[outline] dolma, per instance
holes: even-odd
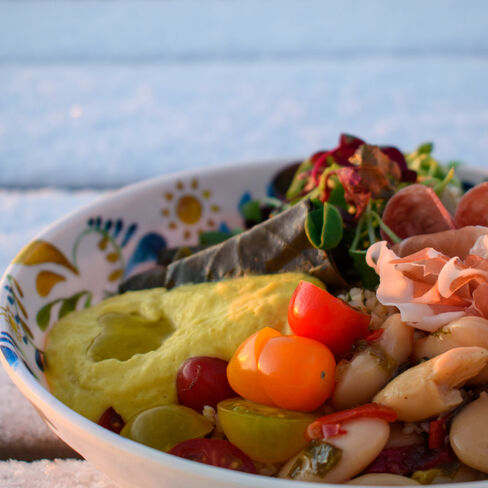
[[[183,284],[207,282],[253,274],[266,274],[284,272],[305,272],[318,278],[328,285],[337,288],[343,288],[349,286],[337,269],[331,256],[324,251],[313,247],[305,234],[305,222],[308,215],[313,209],[313,205],[308,199],[293,206],[274,217],[261,223],[242,233],[234,236],[223,242],[171,263],[166,267],[164,273],[161,269],[148,275],[150,287],[163,286],[169,289]],[[121,286],[121,291],[144,288],[144,277],[136,279],[137,287],[128,287],[126,283]]]

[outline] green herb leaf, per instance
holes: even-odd
[[[379,283],[379,278],[377,274],[374,269],[369,266],[366,262],[366,250],[349,250],[349,254],[353,260],[354,266],[360,277],[363,286],[368,289],[374,290]]]
[[[300,453],[289,471],[288,475],[291,479],[295,479],[301,476],[309,474],[323,478],[328,472],[338,464],[342,456],[342,450],[321,440],[312,440]]]
[[[343,223],[342,218],[338,210],[332,204],[324,203],[310,212],[305,223],[305,231],[308,238],[314,247],[324,250],[329,250],[335,248],[341,240],[343,235]]]
[[[221,243],[234,235],[230,233],[222,231],[208,231],[200,234],[199,239],[199,243],[203,246],[208,246]]]
[[[331,204],[344,209],[347,211],[348,205],[345,199],[345,192],[344,187],[340,183],[337,177],[333,177],[334,185],[330,192],[327,202]]]
[[[303,173],[313,170],[313,165],[310,160],[306,160],[301,163],[294,176],[286,195],[287,200],[293,200],[297,197],[301,195],[305,187],[308,182],[308,180]]]
[[[433,189],[438,196],[442,196],[441,195],[447,186],[451,181],[454,177],[455,173],[454,168],[451,167],[444,179],[436,184]]]
[[[240,212],[244,219],[250,221],[258,223],[262,221],[263,219],[260,203],[258,200],[254,200],[244,203],[240,208]]]
[[[429,155],[432,153],[434,146],[432,142],[427,142],[422,144],[417,148],[416,153],[419,154],[425,154]]]

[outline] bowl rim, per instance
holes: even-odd
[[[292,486],[296,488],[310,488],[310,482],[291,480],[230,470],[188,460],[157,450],[111,432],[73,410],[59,400],[35,379],[22,362],[17,363],[14,369],[0,352],[0,361],[10,378],[28,400],[35,405],[39,404],[55,412],[69,425],[77,427],[108,444],[129,454],[148,459],[166,469],[181,472],[188,472],[205,480],[231,483],[235,486],[263,488],[284,488]],[[108,192],[97,197],[92,201],[73,210],[47,226],[30,239],[26,245],[37,239],[51,235],[61,228],[70,220],[107,204],[113,204],[125,199],[130,195],[163,184],[169,179],[185,178],[204,175],[208,176],[217,173],[240,171],[245,167],[250,170],[265,166],[276,169],[304,160],[299,157],[280,157],[227,163],[169,173],[136,182]],[[488,178],[488,169],[474,166],[464,165],[460,169],[469,179]],[[457,488],[475,488],[488,486],[486,480],[455,483]],[[7,267],[0,280],[2,286],[5,282],[8,274],[14,274],[12,261]],[[344,484],[323,483],[323,486],[341,486]],[[439,488],[448,488],[449,484],[438,484]],[[57,433],[48,422],[49,427]]]

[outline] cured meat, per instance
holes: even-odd
[[[488,236],[488,227],[476,226],[468,226],[459,229],[449,230],[428,234],[417,235],[403,240],[399,243],[392,246],[392,249],[398,256],[403,257],[417,252],[426,248],[433,248],[441,253],[450,257],[459,256],[462,260],[468,255],[470,250],[481,236]],[[480,251],[475,253],[479,255]]]
[[[377,298],[384,305],[395,306],[399,309],[403,321],[427,332],[432,332],[452,321],[465,315],[475,315],[488,318],[488,307],[485,303],[488,297],[488,261],[485,257],[488,243],[486,238],[483,234],[474,244],[464,259],[455,256],[451,257],[429,247],[403,257],[398,257],[393,250],[389,249],[385,241],[375,243],[368,249],[366,259],[368,264],[375,269],[380,278],[380,284],[377,290]]]
[[[403,239],[420,234],[426,234],[443,231],[456,228],[455,224],[451,216],[437,196],[435,192],[429,187],[419,184],[414,184],[404,188],[395,194],[388,202],[382,216],[383,222],[399,237]],[[382,238],[389,240],[388,236],[382,230]]]
[[[460,200],[455,213],[455,222],[458,227],[462,227],[470,225],[475,225],[488,226],[488,182],[484,182],[469,190]]]

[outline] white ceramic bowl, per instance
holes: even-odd
[[[96,467],[124,487],[162,488],[229,487],[254,488],[309,488],[311,484],[242,473],[213,467],[172,456],[116,435],[81,416],[60,402],[48,391],[43,369],[43,350],[48,329],[63,313],[99,301],[109,294],[116,292],[118,284],[125,276],[154,263],[158,249],[163,246],[172,247],[197,242],[198,231],[243,225],[238,206],[248,198],[259,198],[269,194],[271,181],[280,169],[292,161],[278,160],[214,168],[161,177],[127,187],[97,201],[62,219],[46,230],[22,250],[5,272],[0,290],[0,359],[11,378],[55,433]],[[466,168],[462,173],[464,180],[475,184],[487,175],[480,170]],[[486,486],[485,482],[457,484],[459,488]]]

